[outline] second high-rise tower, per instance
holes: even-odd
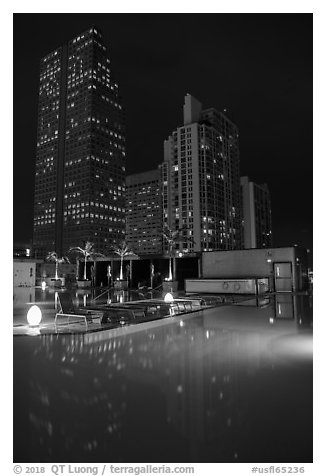
[[[239,136],[237,126],[223,113],[219,112],[212,108],[203,110],[200,102],[189,94],[185,96],[184,111],[184,124],[175,131],[164,143],[164,161],[162,165],[163,211],[163,223],[173,230],[182,229],[184,239],[176,245],[180,254],[204,251],[240,249],[241,245],[241,208],[239,154]]]

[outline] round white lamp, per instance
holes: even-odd
[[[164,297],[164,302],[165,302],[169,303],[174,301],[173,295],[171,293],[167,293]]]
[[[27,319],[29,326],[34,327],[39,326],[40,323],[42,319],[42,314],[41,310],[38,306],[34,305],[32,305],[27,314]]]

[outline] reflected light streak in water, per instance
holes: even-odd
[[[303,359],[312,360],[313,354],[313,344],[311,335],[291,335],[289,336],[282,337],[272,342],[271,347],[272,352],[280,358],[289,357],[297,359]]]

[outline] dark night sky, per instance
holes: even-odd
[[[14,14],[14,242],[23,242],[32,239],[32,229],[39,63],[40,58],[94,24],[100,28],[109,51],[113,73],[119,84],[127,119],[127,174],[153,169],[163,161],[163,141],[182,121],[182,110],[184,95],[189,92],[202,102],[204,107],[228,108],[240,130],[241,175],[247,175],[258,183],[267,182],[271,190],[274,246],[302,245],[312,249],[312,168],[313,164],[312,133],[312,14],[107,14]]]

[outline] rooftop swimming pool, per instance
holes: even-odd
[[[21,335],[14,337],[14,462],[304,462],[312,462],[312,296],[272,295],[268,300],[257,302],[253,299],[151,321],[92,332],[48,333],[33,336]],[[55,312],[55,292],[20,287],[14,297],[14,326],[25,326],[27,307],[36,302],[42,309],[45,322],[50,322]],[[145,299],[158,296],[123,295],[118,293],[110,296],[104,294],[97,302]],[[75,303],[92,304],[101,291],[97,290],[92,294],[75,290]]]

